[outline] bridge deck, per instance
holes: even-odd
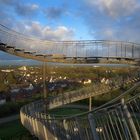
[[[139,58],[123,57],[118,57],[108,56],[110,57],[104,56],[87,57],[83,57],[77,56],[79,57],[73,57],[62,55],[58,54],[60,55],[48,54],[39,54],[35,52],[26,51],[26,50],[14,47],[15,46],[7,46],[6,44],[2,43],[0,43],[0,50],[8,53],[14,55],[25,58],[30,59],[41,61],[49,62],[53,62],[70,63],[128,63],[135,64],[140,61],[140,59]]]

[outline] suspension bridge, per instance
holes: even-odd
[[[20,33],[14,31],[2,25],[0,25],[0,49],[5,52],[18,56],[30,59],[49,62],[54,62],[75,63],[83,63],[104,62],[114,62],[112,61],[119,62],[128,62],[126,63],[132,62],[136,62],[140,60],[140,44],[138,44],[130,42],[117,41],[101,40],[93,40],[61,41],[48,41],[34,38],[28,37]]]
[[[122,83],[117,81],[114,82],[115,86],[103,86],[102,84],[98,84],[93,86],[66,93],[60,96],[57,96],[49,101],[47,105],[46,104],[47,99],[34,102],[25,106],[21,108],[20,114],[22,123],[31,133],[37,137],[42,140],[140,140],[140,94],[136,94],[130,95],[134,90],[140,86],[139,78],[139,73],[135,73],[131,78],[127,79]],[[8,53],[14,55],[30,59],[46,62],[52,62],[75,63],[115,63],[132,64],[139,65],[140,59],[140,44],[135,43],[131,42],[115,41],[103,40],[90,40],[68,41],[48,41],[26,36],[8,28],[0,24],[0,50]],[[47,108],[51,109],[67,104],[73,103],[73,102],[96,96],[103,94],[106,94],[110,91],[120,88],[124,84],[130,84],[130,83],[134,85],[125,92],[116,98],[97,108],[89,111],[85,113],[71,116],[64,116],[58,117],[51,115],[43,111]]]

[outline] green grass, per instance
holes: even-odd
[[[21,120],[17,120],[7,123],[5,123],[0,125],[0,140],[31,140],[33,139],[29,132],[23,127],[20,121]]]
[[[70,108],[57,108],[59,109],[54,109],[49,111],[50,114],[57,115],[65,115],[63,116],[67,115],[65,116],[72,115],[73,115],[85,112],[86,111],[88,111],[86,109],[82,109]]]

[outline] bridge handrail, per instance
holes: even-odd
[[[98,111],[104,110],[107,106],[109,106],[114,103],[114,104],[122,98],[137,88],[140,84],[140,82],[137,82],[134,86],[127,91],[122,94],[119,96],[104,104],[96,108],[91,111],[89,111],[82,113],[74,115],[68,116],[70,117],[64,116],[62,117],[64,118],[54,118],[52,119],[60,120],[65,119],[71,119],[77,117],[84,116],[90,113],[94,113]],[[37,109],[36,112],[37,114],[38,112],[41,116],[41,113],[43,116],[43,114],[48,116],[51,117],[50,115],[45,113],[45,114],[40,112],[39,113]],[[31,110],[36,108],[35,105],[37,105],[37,102],[33,103],[31,103],[33,105],[33,109],[32,107]],[[42,104],[45,102],[41,102],[44,100],[40,101],[38,101],[38,103]],[[31,105],[29,103],[29,105],[30,107]],[[25,106],[26,108],[28,105]],[[50,119],[48,120],[51,120],[52,118]]]
[[[36,45],[36,43],[39,43],[41,46],[41,44],[46,46],[46,47],[50,45],[50,46],[54,48],[56,46],[58,46],[62,48],[60,49],[65,49],[62,47],[66,47],[65,48],[73,46],[76,50],[76,47],[80,47],[81,48],[87,46],[94,46],[98,47],[98,45],[101,46],[109,46],[110,48],[113,47],[118,46],[123,47],[125,48],[126,46],[131,49],[136,48],[134,49],[139,49],[140,45],[140,44],[131,42],[123,41],[119,41],[103,40],[75,40],[77,41],[73,40],[65,41],[47,40],[42,40],[38,38],[32,37],[28,37],[28,36],[15,31],[8,28],[3,25],[0,24],[0,32],[4,32],[0,34],[3,36],[6,34],[6,36],[12,37],[12,40],[14,40],[18,42],[20,40],[28,41],[30,43],[34,45]],[[3,43],[5,43],[4,41]],[[8,43],[7,41],[6,43]]]

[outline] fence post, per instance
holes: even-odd
[[[121,99],[121,103],[123,108],[124,114],[128,123],[129,127],[131,130],[133,136],[135,140],[140,140],[139,137],[138,133],[132,118],[130,113],[128,109],[126,104],[124,103],[124,99],[125,98]]]
[[[96,131],[96,124],[94,119],[93,114],[89,113],[88,116],[88,118],[91,130],[94,140],[99,140],[99,137]]]

